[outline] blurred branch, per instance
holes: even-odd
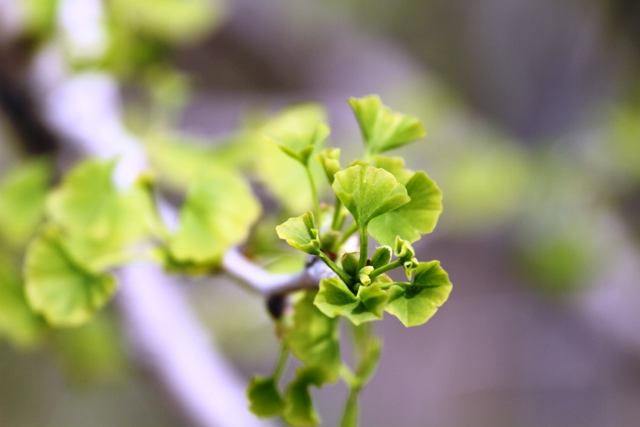
[[[296,274],[272,274],[257,266],[242,255],[237,249],[233,248],[226,253],[223,259],[223,267],[226,273],[235,279],[266,297],[267,298],[274,295],[289,293],[298,290],[309,288],[317,288],[319,283],[322,278],[328,277],[335,274],[317,257],[311,257],[302,271]]]

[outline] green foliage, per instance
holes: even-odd
[[[219,1],[204,0],[111,0],[109,4],[110,11],[116,24],[123,26],[133,32],[148,37],[160,40],[169,43],[176,43],[194,40],[200,38],[208,33],[222,16]]]
[[[20,248],[24,247],[35,231],[43,216],[46,196],[50,183],[52,174],[51,166],[49,160],[39,159],[19,166],[2,177],[0,184],[0,240],[7,242],[10,246]]]
[[[335,173],[335,179],[332,186],[337,196],[352,215],[359,227],[366,227],[373,218],[398,208],[410,201],[406,188],[398,182],[392,174],[382,169],[369,166],[355,165]]]
[[[320,284],[320,289],[314,302],[317,307],[327,316],[332,318],[340,315],[348,318],[353,324],[358,325],[363,323],[381,319],[388,297],[387,293],[381,289],[380,285],[374,284],[367,286],[360,286],[356,294],[351,291],[343,281],[337,278],[330,278],[328,279],[323,279]]]
[[[151,230],[152,218],[151,206],[147,191],[142,182],[136,182],[130,188],[120,191],[113,182],[113,174],[117,164],[117,159],[105,161],[95,159],[80,163],[66,175],[61,185],[50,194],[47,200],[47,214],[50,220],[58,225],[74,240],[83,242],[83,248],[91,247],[95,253],[106,253],[120,250],[146,237]]]
[[[386,245],[392,245],[397,236],[412,242],[419,240],[422,234],[426,234],[432,232],[436,225],[439,216],[442,211],[442,193],[435,183],[424,172],[418,171],[404,184],[411,201],[397,209],[372,220],[369,226],[369,232],[380,243]]]
[[[115,278],[110,275],[91,270],[72,255],[64,245],[63,241],[64,237],[59,230],[52,227],[46,227],[30,245],[25,263],[26,295],[32,308],[43,315],[48,322],[54,325],[65,326],[71,326],[83,323],[90,319],[98,309],[102,307],[114,293],[116,286]]]
[[[328,148],[317,154],[316,158],[322,167],[326,175],[329,184],[333,184],[334,180],[335,173],[341,170],[340,161],[340,149],[334,148]]]
[[[300,216],[289,219],[284,223],[276,227],[276,231],[279,237],[284,240],[293,247],[308,254],[314,255],[318,255],[320,250],[320,242],[318,238],[318,231],[316,227],[313,215],[310,211]]]
[[[351,98],[349,101],[358,121],[366,146],[368,155],[375,155],[404,145],[425,136],[425,132],[422,124],[417,118],[392,111],[383,105],[378,95],[371,95],[360,99]]]
[[[337,326],[337,321],[326,316],[314,305],[315,292],[307,292],[295,304],[292,319],[293,324],[290,329],[286,331],[283,338],[287,346],[296,357],[308,367],[316,368],[323,372],[323,381],[334,382],[338,379],[341,364],[339,338]]]
[[[42,318],[33,312],[26,301],[22,279],[19,270],[15,264],[8,259],[0,258],[0,335],[5,337],[18,347],[24,348],[34,346],[41,338],[46,330],[46,326]]]
[[[317,146],[320,146],[322,142],[326,139],[330,132],[329,128],[323,124],[319,124],[313,129],[302,132],[290,132],[292,133],[283,132],[269,138],[276,142],[281,150],[290,157],[298,161],[303,165],[307,167],[312,154]]]
[[[247,239],[249,227],[258,217],[260,213],[260,205],[244,180],[239,176],[231,172],[220,170],[215,173],[200,176],[194,181],[188,191],[186,199],[180,211],[180,223],[178,231],[169,238],[169,250],[175,259],[182,262],[193,262],[198,264],[217,263],[225,252],[232,246]]]
[[[286,405],[277,387],[276,381],[272,378],[256,376],[252,378],[248,388],[247,394],[250,404],[249,409],[256,415],[261,418],[268,418],[276,416],[282,413]]]
[[[109,270],[139,258],[160,263],[169,272],[194,275],[218,272],[227,250],[248,240],[248,252],[277,256],[272,233],[265,240],[261,226],[253,227],[261,214],[260,204],[246,179],[235,168],[254,168],[259,183],[288,211],[295,209],[306,213],[292,217],[275,227],[277,236],[307,257],[319,257],[334,274],[322,274],[316,290],[301,282],[267,296],[282,302],[282,311],[273,314],[282,344],[280,357],[271,376],[254,376],[248,389],[249,408],[260,417],[279,416],[291,426],[314,426],[320,423],[309,389],[342,379],[350,391],[341,425],[357,426],[359,393],[374,373],[380,359],[381,341],[372,334],[369,324],[383,318],[385,311],[397,317],[406,327],[424,324],[448,298],[452,285],[438,261],[419,262],[411,244],[434,229],[442,208],[442,192],[424,172],[407,170],[402,159],[376,155],[408,143],[424,135],[421,123],[415,118],[390,111],[376,96],[350,101],[365,139],[365,159],[356,160],[342,170],[339,149],[322,149],[329,132],[321,107],[309,104],[296,106],[230,138],[235,143],[211,147],[183,146],[151,135],[147,147],[158,171],[166,176],[157,181],[186,192],[175,230],[165,226],[154,201],[156,182],[144,174],[128,188],[118,188],[113,181],[118,159],[84,161],[72,169],[46,200],[46,220],[25,253],[25,289],[11,268],[0,264],[0,290],[0,306],[0,331],[18,343],[29,343],[44,327],[44,320],[53,326],[76,326],[89,322],[112,297],[118,284]],[[0,187],[0,230],[23,227],[14,240],[26,239],[40,222],[48,175],[41,165],[20,172]],[[339,319],[345,318],[353,331],[354,371],[342,360]],[[333,193],[334,204],[321,203],[315,177],[324,173]],[[106,343],[95,339],[96,322],[81,329],[91,347],[102,354]],[[301,363],[289,384],[280,386],[289,356]],[[58,335],[59,340],[68,340],[78,353],[99,358],[90,348],[74,343],[71,335]],[[386,272],[401,268],[409,280],[395,283]],[[369,254],[369,233],[382,245]],[[23,225],[15,227],[17,212],[26,212]],[[17,197],[26,191],[39,195],[35,200]],[[357,231],[360,242],[359,252],[350,242]],[[140,24],[146,31],[156,24],[142,20]]]
[[[434,229],[442,209],[442,193],[436,184],[422,171],[415,172],[407,170],[402,159],[375,156],[382,152],[399,147],[424,135],[421,123],[415,118],[392,112],[381,104],[379,98],[373,96],[350,101],[361,127],[366,147],[366,160],[357,160],[344,170],[340,165],[340,151],[329,148],[319,153],[316,158],[336,196],[335,206],[318,209],[325,217],[316,224],[311,212],[290,219],[275,228],[279,237],[301,252],[321,258],[337,277],[326,277],[320,280],[318,292],[308,291],[298,299],[291,314],[279,320],[284,331],[283,342],[304,365],[288,388],[285,397],[285,408],[281,414],[286,422],[295,426],[317,425],[319,421],[308,392],[309,385],[319,387],[325,382],[335,380],[339,374],[350,389],[341,425],[345,427],[357,426],[359,392],[373,375],[380,357],[381,341],[369,335],[358,333],[356,339],[360,357],[354,374],[340,359],[338,340],[338,318],[346,317],[357,331],[382,318],[385,311],[395,316],[407,327],[420,325],[428,321],[448,298],[452,285],[438,261],[419,262],[411,244]],[[281,140],[280,146],[289,156],[305,166],[310,166],[311,152],[319,139],[313,131]],[[360,252],[347,252],[344,245],[355,231],[360,234]],[[402,267],[409,282],[395,282],[385,273]],[[368,245],[369,233],[381,244],[369,260]],[[272,382],[266,382],[265,401],[277,401]],[[344,229],[347,214],[345,208],[351,215],[351,224]],[[308,193],[315,198],[316,193],[314,188]],[[268,413],[259,407],[257,414]],[[331,220],[326,220],[327,213],[333,214]]]
[[[245,149],[253,153],[248,163],[247,167],[251,172],[256,174],[257,179],[282,206],[288,212],[297,212],[306,211],[314,205],[314,197],[309,191],[309,172],[312,176],[315,183],[319,181],[322,171],[319,165],[311,161],[307,169],[302,163],[294,161],[276,144],[271,139],[291,138],[286,135],[312,135],[315,130],[322,127],[325,121],[325,110],[317,104],[301,104],[290,107],[273,117],[247,131],[244,136],[239,138],[240,142],[244,139]],[[315,144],[313,153],[322,148],[319,139]]]
[[[389,300],[386,311],[395,316],[407,327],[422,325],[435,314],[437,310],[448,298],[452,287],[447,274],[440,266],[438,260],[419,264],[415,272],[415,280],[411,283],[394,283],[389,289]]]
[[[310,427],[318,425],[321,422],[313,404],[309,390],[310,386],[320,387],[323,383],[324,375],[321,369],[317,368],[305,368],[297,369],[295,378],[288,387],[286,393],[286,399],[287,403],[283,415],[283,419],[290,425],[296,427]]]

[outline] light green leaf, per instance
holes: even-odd
[[[286,407],[282,418],[290,425],[296,427],[310,427],[318,425],[320,421],[319,417],[312,402],[312,398],[309,392],[309,387],[312,386],[320,387],[323,382],[323,372],[317,368],[301,368],[296,371],[296,378],[292,381],[287,389],[285,399],[286,403]]]
[[[399,147],[425,136],[425,132],[422,123],[415,117],[394,112],[382,104],[380,98],[376,95],[371,95],[360,99],[351,98],[349,101],[358,121],[367,148],[367,152],[371,155],[376,154]]]
[[[224,165],[237,165],[243,161],[242,157],[252,152],[230,140],[224,144],[211,145],[211,141],[197,140],[193,136],[175,135],[164,133],[150,135],[145,142],[145,148],[152,167],[157,173],[159,182],[163,185],[178,192],[186,192],[190,184],[199,176],[212,170],[216,170]]]
[[[115,21],[121,26],[126,26],[135,34],[141,35],[147,38],[158,39],[167,43],[178,43],[187,42],[199,39],[211,31],[220,21],[223,16],[222,4],[218,1],[196,0],[114,0],[107,3]]]
[[[440,266],[439,261],[431,261],[418,265],[413,283],[395,282],[389,290],[389,300],[385,311],[395,316],[407,327],[420,325],[428,321],[436,312],[438,308],[447,300],[452,288],[448,275]]]
[[[107,252],[120,249],[147,236],[151,227],[151,204],[148,192],[141,183],[137,183],[127,190],[119,191],[113,183],[113,173],[117,160],[106,161],[93,159],[82,162],[66,175],[61,186],[51,193],[47,201],[47,212],[51,220],[61,226],[63,230],[77,240],[85,240],[90,247],[99,252]]]
[[[246,133],[245,138],[247,143],[248,150],[252,150],[253,163],[249,169],[256,174],[258,179],[267,189],[272,196],[289,212],[298,214],[307,210],[313,206],[313,199],[309,190],[309,183],[306,169],[302,164],[295,162],[277,146],[264,138],[264,135],[277,135],[291,133],[303,133],[313,129],[325,122],[325,111],[320,105],[312,104],[302,104],[288,108],[269,120],[261,126]],[[315,183],[321,182],[322,171],[320,165],[315,162],[310,162],[309,166]]]
[[[332,186],[336,194],[352,215],[360,228],[366,227],[373,218],[399,208],[410,201],[406,188],[396,180],[392,174],[382,169],[358,165],[354,165],[335,174],[335,179]]]
[[[360,286],[356,295],[351,292],[343,281],[337,278],[326,278],[321,281],[318,293],[313,303],[327,316],[333,318],[339,315],[345,316],[353,323],[357,325],[382,318],[384,309],[387,302],[388,296],[386,292],[382,290],[379,284],[375,283],[368,286]]]
[[[322,167],[328,180],[329,184],[333,184],[335,172],[336,173],[341,170],[340,161],[340,149],[336,148],[328,148],[316,155],[316,158]]]
[[[112,296],[116,288],[116,283],[113,276],[91,271],[71,255],[62,242],[64,238],[56,228],[49,227],[42,230],[38,237],[29,245],[26,257],[25,268],[26,290],[27,298],[32,308],[43,315],[50,324],[62,326],[69,326],[81,324],[90,319]]]
[[[43,335],[46,330],[46,326],[43,320],[40,316],[33,312],[27,303],[23,285],[18,267],[3,258],[0,258],[0,335],[7,338],[10,342],[20,348],[26,348],[31,347],[36,344]]]
[[[248,388],[247,394],[249,401],[249,408],[252,413],[261,418],[266,418],[273,417],[282,413],[286,404],[279,392],[276,384],[273,378],[267,378],[259,376],[254,376],[251,381]]]
[[[373,165],[386,170],[394,175],[398,181],[404,185],[414,176],[414,172],[410,170],[405,168],[405,162],[403,158],[397,157],[375,156],[374,158]]]
[[[310,211],[298,217],[290,218],[284,223],[276,227],[276,231],[279,237],[284,240],[293,247],[303,252],[314,255],[318,255],[320,248],[320,242],[318,238],[318,231],[316,227],[313,214]]]
[[[286,331],[284,339],[292,353],[307,367],[316,367],[324,372],[324,381],[335,382],[339,377],[341,363],[339,342],[338,321],[325,316],[313,303],[316,292],[306,292],[304,296],[294,304],[293,323],[291,329]]]
[[[386,245],[392,245],[397,236],[409,241],[414,242],[420,239],[421,235],[432,232],[442,211],[442,192],[435,183],[424,172],[420,171],[415,173],[406,184],[407,192],[412,201],[393,211],[387,213],[372,220],[368,229],[371,235],[380,243]]]
[[[35,231],[37,226],[43,217],[46,194],[50,184],[52,172],[50,162],[43,160],[37,160],[20,165],[3,177],[0,183],[0,238],[14,247],[24,247]]]
[[[267,135],[267,137],[277,143],[281,150],[290,157],[298,161],[306,167],[312,154],[316,147],[320,146],[330,133],[330,129],[325,124],[319,124],[314,129],[304,132],[284,132],[278,135]]]
[[[169,239],[169,249],[173,257],[179,262],[210,263],[216,263],[230,247],[243,241],[247,238],[250,226],[258,217],[260,213],[260,206],[245,180],[233,172],[220,169],[215,173],[209,173],[200,176],[192,183],[180,212],[180,223],[178,231]]]

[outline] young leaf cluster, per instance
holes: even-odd
[[[381,341],[372,336],[370,322],[382,319],[385,312],[397,317],[406,327],[416,326],[426,323],[447,299],[452,287],[447,274],[438,261],[420,262],[411,244],[433,230],[442,209],[442,192],[424,172],[407,170],[402,158],[382,156],[385,152],[402,146],[425,135],[419,119],[392,111],[382,105],[377,96],[349,100],[360,126],[365,144],[365,157],[342,167],[339,149],[326,148],[315,156],[333,193],[333,204],[322,203],[318,200],[312,174],[308,172],[308,182],[314,202],[314,210],[289,219],[275,228],[278,236],[294,248],[306,254],[320,258],[333,273],[320,281],[318,290],[302,291],[290,311],[277,320],[283,347],[283,358],[288,351],[303,365],[295,371],[295,376],[282,393],[279,388],[282,372],[280,361],[271,377],[255,377],[249,388],[250,407],[258,416],[269,417],[279,415],[289,424],[295,426],[314,426],[320,422],[308,392],[310,386],[318,387],[342,379],[350,389],[342,422],[342,427],[357,426],[358,394],[375,370],[380,355]],[[281,150],[310,171],[311,153],[317,151],[317,144],[329,134],[326,126],[320,125],[306,132],[281,135],[277,140]],[[354,336],[355,370],[351,369],[341,358],[338,320],[343,317],[349,320]],[[396,282],[387,274],[396,269],[401,269],[408,280]],[[359,239],[359,250],[353,251],[350,242],[357,232]],[[370,235],[381,245],[369,253]]]
[[[121,189],[115,185],[113,176],[118,159],[105,161],[93,159],[81,163],[68,173],[59,187],[48,195],[45,209],[47,220],[27,248],[24,273],[26,296],[31,308],[54,326],[75,326],[86,322],[113,297],[118,284],[111,270],[127,263],[144,260],[158,262],[169,270],[195,274],[212,270],[218,266],[224,253],[231,247],[246,239],[250,226],[260,214],[260,207],[247,184],[235,171],[223,170],[198,175],[191,184],[179,214],[179,222],[176,230],[169,230],[160,217],[153,199],[153,185],[149,177],[142,176],[128,188]]]
[[[316,106],[297,106],[252,131],[252,150],[257,179],[288,211],[301,204],[302,215],[292,217],[276,227],[276,235],[307,256],[321,259],[328,271],[313,289],[297,292],[299,286],[277,291],[289,304],[276,320],[282,351],[271,376],[256,376],[251,382],[248,393],[251,410],[260,417],[280,416],[291,426],[312,426],[320,424],[310,390],[342,380],[349,390],[341,426],[357,426],[359,394],[374,373],[380,357],[381,341],[373,335],[371,323],[389,313],[408,327],[426,323],[447,299],[452,285],[438,261],[418,261],[412,244],[434,229],[442,209],[442,192],[426,173],[407,169],[403,159],[385,154],[425,135],[418,119],[389,110],[376,95],[350,101],[365,142],[364,157],[343,165],[340,149],[324,147],[330,130],[323,122],[324,112]],[[113,269],[135,261],[157,262],[169,271],[187,274],[211,273],[221,268],[224,255],[231,248],[246,241],[262,208],[239,169],[246,165],[246,145],[239,144],[244,154],[223,147],[232,162],[192,167],[176,225],[166,225],[155,199],[155,180],[145,174],[125,188],[113,183],[119,159],[83,161],[73,168],[53,191],[47,194],[48,176],[37,164],[8,179],[0,189],[0,236],[12,245],[23,244],[35,233],[27,247],[24,265],[24,287],[11,263],[0,263],[0,295],[6,296],[0,320],[0,333],[28,344],[46,326],[77,326],[90,320],[114,295],[118,285]],[[340,337],[340,318],[346,318],[352,335],[353,359],[345,362]],[[285,386],[287,361],[293,357],[299,365]],[[388,274],[399,269],[407,279],[397,282]],[[321,198],[322,181],[331,192],[329,198]],[[31,200],[21,196],[25,191],[39,196]],[[371,237],[380,245],[369,251]],[[258,143],[256,132],[264,134]]]

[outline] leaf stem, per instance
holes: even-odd
[[[347,385],[351,389],[357,388],[359,384],[359,381],[357,377],[350,367],[343,362],[340,367],[340,376]]]
[[[386,272],[394,269],[399,267],[403,265],[403,261],[400,259],[398,259],[384,266],[378,268],[372,271],[368,276],[372,279]]]
[[[328,267],[336,273],[340,277],[338,278],[342,279],[349,287],[352,281],[351,277],[340,267],[336,264],[321,251],[318,255],[325,263]]]
[[[340,427],[357,427],[358,423],[358,405],[359,389],[351,387],[349,391],[349,394],[341,422]]]
[[[341,219],[342,203],[340,199],[336,196],[336,199],[334,207],[334,213],[332,221],[331,227],[333,230],[340,231],[342,228],[344,224],[344,217],[342,217],[342,222]]]
[[[279,355],[273,372],[272,377],[277,384],[282,375],[285,371],[287,365],[289,352],[288,348],[284,342],[283,342],[280,347]]]
[[[320,212],[320,208],[319,203],[317,192],[312,174],[310,169],[308,165],[305,165],[305,167],[307,174],[311,190],[311,193],[313,201],[316,218],[317,224],[321,224]],[[320,228],[318,226],[318,231]]]
[[[368,234],[366,225],[359,229],[360,237],[360,256],[358,266],[359,270],[365,267],[368,257]]]

